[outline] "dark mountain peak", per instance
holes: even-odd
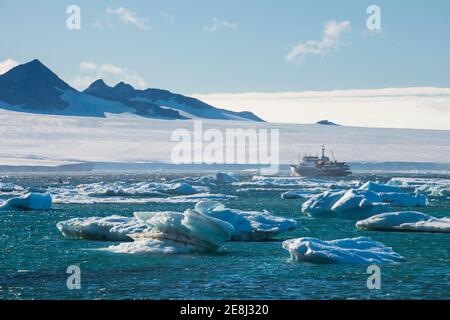
[[[130,94],[135,92],[135,88],[129,84],[127,84],[123,82],[119,82],[114,88],[115,90],[125,94]]]
[[[95,89],[103,89],[112,88],[105,83],[103,79],[98,79],[90,84],[90,85],[86,90],[85,88],[85,92]]]
[[[84,91],[82,96],[37,59],[18,66],[0,76],[0,107],[8,108],[21,109],[26,112],[35,111],[60,114],[62,110],[71,105],[84,109],[83,99],[90,98],[86,95],[117,102],[127,107],[126,112],[133,108],[136,114],[148,117],[168,119],[188,119],[190,115],[207,119],[217,119],[232,120],[241,119],[257,121],[263,121],[250,112],[236,112],[220,109],[194,98],[160,89],[152,89],[139,90],[124,82],[120,82],[113,87],[108,85],[101,79],[96,80]],[[100,103],[105,105],[105,112],[109,112],[108,108],[117,108],[118,104],[109,104],[106,100]],[[85,111],[89,113],[90,109]]]
[[[67,90],[76,91],[42,63],[37,58],[27,63],[17,66],[6,73],[0,76],[0,100],[12,105],[18,105],[30,109],[38,109],[47,111],[63,109],[68,104],[60,98],[63,92]]]

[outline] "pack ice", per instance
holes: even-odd
[[[393,207],[412,207],[427,206],[428,202],[427,197],[422,194],[411,194],[403,191],[400,187],[381,184],[373,182],[368,182],[357,189],[342,190],[336,191],[327,191],[312,197],[302,205],[302,212],[311,217],[331,217],[353,219],[364,219],[377,214],[393,211]]]
[[[373,216],[365,220],[358,221],[356,225],[358,229],[381,231],[397,231],[420,232],[446,233],[450,233],[450,218],[436,218],[420,212],[408,211],[404,211],[402,212],[393,212],[385,213]]]
[[[369,238],[363,237],[326,241],[315,238],[304,237],[300,238],[287,240],[282,243],[282,247],[290,253],[291,259],[299,261],[322,264],[329,264],[333,263],[340,264],[378,264],[404,261],[404,258],[390,248],[379,242],[374,241]]]
[[[297,221],[276,216],[267,211],[260,212],[256,211],[244,211],[236,209],[231,209],[227,208],[221,203],[214,201],[201,201],[196,204],[195,210],[204,214],[224,221],[229,223],[234,227],[235,233],[231,240],[242,241],[253,241],[269,239],[282,232],[292,229],[296,226],[296,222]]]
[[[0,210],[12,210],[16,209],[38,211],[43,211],[50,210],[52,206],[52,197],[47,193],[29,193],[19,197],[14,197],[9,199],[0,205]]]

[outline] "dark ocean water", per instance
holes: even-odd
[[[145,204],[105,203],[66,204],[56,203],[51,211],[44,212],[22,211],[1,211],[0,236],[0,298],[5,299],[381,299],[450,299],[450,234],[376,232],[360,231],[355,228],[355,221],[332,219],[315,219],[303,217],[300,212],[302,200],[284,200],[280,198],[281,190],[237,192],[235,186],[226,186],[214,191],[239,197],[226,203],[228,207],[246,210],[268,210],[277,215],[296,219],[299,223],[296,229],[280,235],[274,241],[254,242],[229,242],[218,252],[207,254],[159,255],[143,255],[121,254],[97,250],[113,244],[109,242],[70,240],[63,237],[55,226],[58,221],[79,217],[119,215],[132,216],[134,211],[181,211],[193,207],[193,203],[149,203]],[[328,240],[361,236],[367,236],[392,248],[406,258],[406,262],[381,266],[381,290],[369,290],[366,285],[368,274],[364,265],[321,265],[290,261],[288,252],[281,248],[281,240],[306,236]],[[91,183],[101,181],[157,181],[172,179],[174,175],[156,174],[99,174],[66,175],[46,174],[24,174],[1,176],[0,182],[11,182],[21,186],[47,187],[61,180],[72,184]],[[450,216],[450,201],[445,198],[432,201],[430,206],[419,210],[439,217]],[[66,268],[71,265],[79,265],[81,269],[81,290],[68,290],[66,283],[67,277]],[[384,180],[388,177],[378,176],[369,179]],[[351,177],[357,179],[367,180],[367,177]],[[9,195],[3,194],[1,199],[7,199]]]

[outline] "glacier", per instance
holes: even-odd
[[[177,143],[170,139],[173,131],[177,129],[193,130],[193,120],[171,121],[144,118],[128,114],[107,114],[105,118],[43,114],[36,114],[0,109],[0,134],[3,138],[1,144],[0,165],[18,166],[39,165],[52,167],[72,163],[121,163],[125,164],[152,163],[158,164],[171,163],[171,151]],[[225,120],[208,120],[203,123],[204,130],[217,129],[224,133],[226,129],[277,129],[280,133],[280,164],[289,164],[297,162],[298,152],[313,152],[318,145],[326,140],[328,148],[336,151],[339,158],[346,161],[361,162],[405,161],[416,162],[450,163],[450,131],[440,130],[410,130],[363,128],[341,126],[335,127],[300,124],[275,124],[259,122],[248,122]],[[386,146],[386,136],[392,137],[390,145]],[[290,187],[301,186],[301,178]],[[67,143],[74,141],[78,143]]]
[[[364,220],[359,221],[355,224],[357,228],[363,230],[386,231],[424,232],[437,233],[450,233],[450,218],[436,218],[424,213],[411,211],[403,211],[399,212],[392,212],[376,215]]]
[[[374,241],[369,238],[361,237],[326,241],[315,238],[304,237],[300,238],[287,240],[282,243],[282,247],[290,253],[291,259],[299,261],[321,264],[377,264],[401,262],[405,259],[390,248],[379,242]]]

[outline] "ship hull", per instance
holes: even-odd
[[[338,177],[347,176],[351,174],[351,171],[344,169],[337,168],[327,169],[308,168],[304,168],[294,165],[290,165],[291,171],[294,176],[315,177]]]

